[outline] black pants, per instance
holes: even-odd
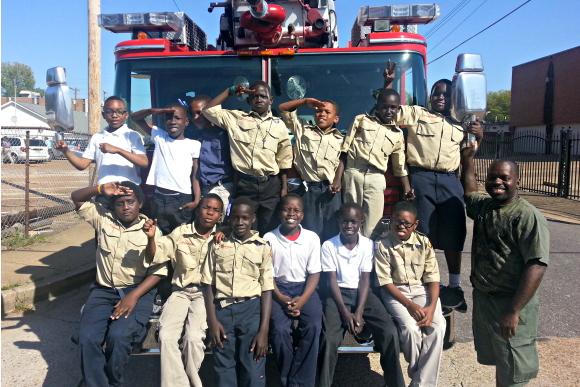
[[[363,321],[370,326],[375,344],[375,350],[380,353],[380,361],[384,374],[384,379],[386,387],[406,387],[399,360],[399,348],[398,333],[396,328],[384,306],[375,294],[369,291],[363,314]],[[338,358],[338,348],[342,343],[346,330],[343,326],[341,318],[336,304],[329,294],[323,300],[323,328],[320,343],[319,361],[320,371],[320,387],[330,387],[332,383],[335,369]],[[356,310],[358,290],[341,288],[342,299],[347,309],[353,314]]]
[[[187,209],[180,210],[179,208],[192,201],[192,195],[180,193],[173,195],[166,195],[156,192],[151,203],[151,214],[153,219],[157,219],[157,227],[162,231],[163,235],[167,235],[183,223],[192,223],[192,212]]]
[[[303,198],[304,217],[301,223],[303,227],[314,232],[319,235],[321,243],[337,235],[339,231],[337,220],[337,212],[342,204],[342,193],[333,194],[328,190],[329,182],[325,181],[317,183],[307,183],[308,190],[303,186],[298,190],[298,194]]]
[[[281,184],[278,176],[273,176],[267,181],[263,182],[259,182],[255,180],[240,178],[236,192],[236,197],[243,196],[249,197],[255,204],[256,214],[256,221],[252,228],[259,231],[260,236],[277,227],[279,223],[275,214],[279,201],[280,203]]]
[[[121,300],[120,290],[126,295],[135,289],[138,285],[118,290],[105,287],[95,284],[90,287],[90,294],[82,313],[77,337],[73,337],[73,341],[77,342],[82,374],[86,387],[122,386],[124,369],[129,360],[132,348],[132,343],[140,341],[146,333],[146,325],[153,307],[155,293],[154,289],[140,297],[128,318],[123,317],[112,321],[110,317],[115,309],[114,306]],[[106,348],[102,350],[105,342]]]
[[[254,299],[230,305],[223,308],[216,306],[216,317],[223,327],[228,339],[222,340],[223,348],[213,347],[214,367],[217,374],[217,387],[266,387],[265,367],[266,357],[262,358],[257,363],[253,358],[255,353],[250,351],[252,342],[259,329],[261,320],[261,301],[259,297]]]

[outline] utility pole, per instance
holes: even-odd
[[[88,116],[89,120],[89,133],[94,134],[100,132],[100,113],[101,109],[100,102],[101,76],[101,43],[97,17],[100,13],[100,0],[88,0],[88,73],[88,96],[89,112]]]
[[[107,97],[108,92],[105,90],[103,90],[103,101],[105,101]]]
[[[81,91],[81,89],[75,88],[69,88],[75,92],[75,96],[74,98],[76,101],[77,97],[77,92]]]

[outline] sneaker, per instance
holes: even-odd
[[[440,297],[441,303],[443,307],[452,308],[456,308],[462,305],[462,303],[465,303],[464,294],[461,287],[451,288],[444,286],[440,287]]]
[[[466,303],[464,299],[461,304],[458,307],[454,308],[454,310],[460,313],[466,313],[468,308]]]

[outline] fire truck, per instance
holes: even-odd
[[[393,87],[401,94],[401,104],[427,106],[428,101],[426,77],[426,39],[417,33],[417,26],[432,23],[440,16],[439,4],[361,6],[352,26],[350,40],[345,47],[340,47],[337,29],[338,19],[333,0],[275,0],[268,3],[264,0],[230,0],[209,4],[208,13],[220,10],[219,35],[214,44],[208,44],[206,33],[184,12],[168,12],[101,14],[98,21],[101,28],[114,33],[130,33],[132,38],[116,45],[114,53],[116,58],[114,95],[123,99],[131,112],[150,107],[161,107],[173,102],[188,103],[194,96],[204,94],[213,97],[233,85],[249,85],[256,80],[263,80],[271,86],[274,102],[271,113],[278,116],[277,106],[281,103],[306,97],[321,99],[330,98],[337,102],[341,110],[338,128],[344,133],[357,114],[371,111],[375,103],[374,92],[383,85],[383,73],[388,60],[398,63]],[[463,57],[456,66],[454,108],[459,120],[475,110],[469,108],[476,105],[485,113],[485,101],[481,102],[482,91],[468,93],[469,85],[482,81],[470,76],[484,68],[476,59]],[[401,200],[398,180],[388,168],[386,175],[384,219],[389,219],[394,204]],[[369,352],[373,347],[358,344],[351,337],[344,342],[340,352]],[[246,95],[230,98],[223,104],[226,109],[247,109]],[[148,353],[157,352],[152,331],[139,351]],[[452,313],[449,313],[446,340],[449,346],[454,342]],[[314,120],[312,109],[298,108],[298,115],[309,122]],[[154,125],[164,127],[161,117],[152,117]],[[50,78],[56,86],[60,77],[52,74]],[[58,121],[58,109],[52,113],[53,123]],[[294,170],[290,177],[299,182],[300,177]],[[483,99],[485,99],[485,80],[483,80]],[[60,130],[67,130],[67,125],[61,125]],[[63,82],[61,89],[68,91]]]

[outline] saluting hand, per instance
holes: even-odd
[[[157,227],[157,219],[148,219],[144,224],[142,230],[143,228],[144,233],[150,238],[156,237],[155,236],[155,235]]]
[[[307,105],[311,108],[315,109],[324,108],[325,106],[326,105],[322,102],[316,99],[312,98],[304,98],[305,101]]]
[[[243,94],[247,94],[250,95],[255,93],[255,90],[246,88],[245,86],[241,85],[236,85],[234,94],[238,97],[239,97]]]
[[[383,77],[386,83],[390,84],[391,83],[395,80],[395,71],[397,63],[396,61],[391,67],[391,62],[389,58],[387,65],[387,68],[385,69],[383,73]]]
[[[104,195],[109,196],[120,196],[131,195],[134,191],[128,187],[122,186],[120,182],[110,182],[101,185],[101,190]]]
[[[149,110],[151,110],[151,114],[154,115],[163,117],[167,114],[173,115],[177,110],[176,108],[153,108]]]

